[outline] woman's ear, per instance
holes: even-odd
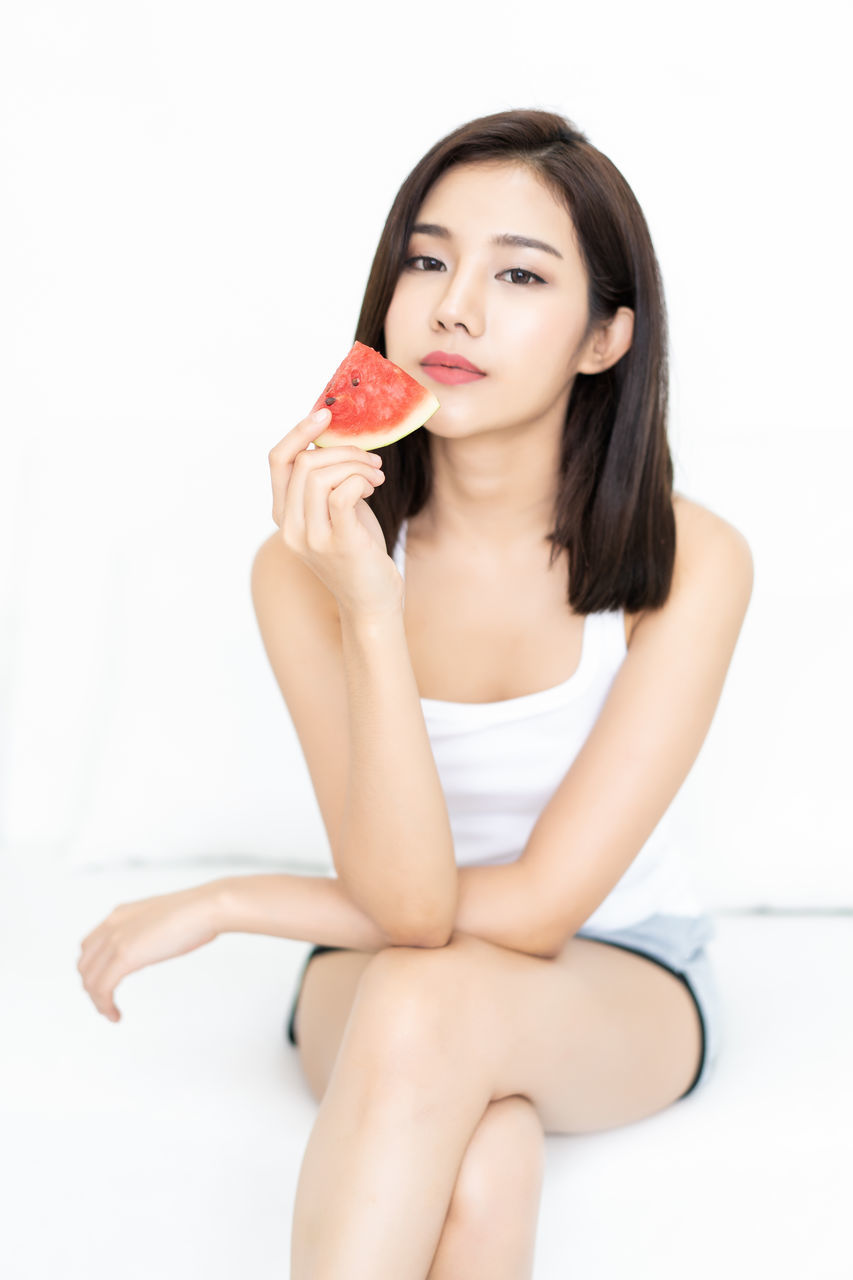
[[[599,373],[613,366],[629,349],[633,340],[634,310],[623,306],[619,308],[611,319],[602,326],[590,337],[584,354],[576,372],[587,374]]]

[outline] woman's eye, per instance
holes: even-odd
[[[544,280],[533,273],[524,269],[514,268],[500,274],[504,275],[528,277],[525,279],[514,279],[509,282],[525,285],[535,282],[541,283],[545,283]]]
[[[420,271],[444,270],[444,264],[438,259],[425,255],[420,255],[406,259],[404,263],[405,267]],[[536,283],[546,283],[542,278],[525,269],[513,268],[501,273],[498,278],[505,276],[515,277],[508,282],[515,284],[526,285]]]
[[[410,258],[405,261],[404,265],[408,267],[413,267],[413,264],[421,262],[425,263],[433,263],[440,269],[443,264],[437,259],[423,255]],[[422,267],[414,267],[415,270],[433,270],[431,267],[424,266]]]

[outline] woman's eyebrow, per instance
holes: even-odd
[[[521,246],[540,249],[553,255],[562,260],[562,254],[555,248],[549,244],[540,240],[513,234],[504,233],[493,236],[490,243],[497,245]],[[452,239],[450,231],[446,227],[436,224],[419,223],[412,226],[411,234],[419,233],[433,236],[444,239]]]

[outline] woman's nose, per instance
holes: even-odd
[[[466,277],[456,274],[449,282],[435,307],[433,318],[438,327],[452,331],[461,324],[471,336],[481,336],[485,322],[483,301],[471,277]]]

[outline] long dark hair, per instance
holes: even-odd
[[[634,310],[632,346],[611,368],[594,375],[577,373],[567,407],[560,457],[560,479],[550,538],[552,564],[564,547],[569,555],[568,605],[579,614],[625,608],[629,613],[661,606],[669,595],[675,555],[675,522],[672,501],[673,467],[667,436],[668,372],[667,318],[660,271],[645,218],[623,174],[568,119],[554,113],[534,109],[505,111],[479,118],[457,128],[431,148],[404,181],[389,212],[372,265],[354,338],[386,355],[384,324],[419,209],[434,182],[453,165],[497,159],[529,165],[567,208],[575,228],[588,280],[589,333],[612,317],[621,305]],[[433,476],[428,429],[421,429],[380,451],[387,480],[367,499],[382,528],[389,551],[395,547],[403,519],[418,513],[429,499]]]

